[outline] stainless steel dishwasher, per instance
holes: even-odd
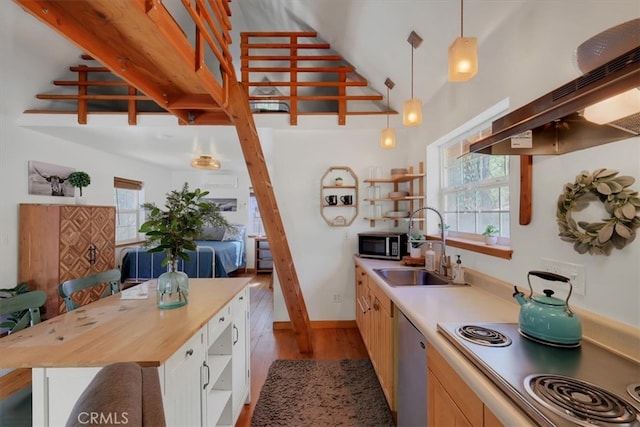
[[[418,426],[423,427],[427,425],[427,370],[426,339],[421,333],[402,312],[398,310],[398,367],[398,427],[411,427]]]

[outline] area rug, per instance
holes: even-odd
[[[345,359],[341,360],[275,360],[269,369],[266,381],[261,390],[251,421],[251,427],[312,427],[337,426],[390,427],[394,425],[391,413],[370,361],[366,359]]]

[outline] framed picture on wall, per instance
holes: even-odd
[[[28,161],[28,194],[35,195],[66,197],[74,197],[75,193],[75,189],[71,185],[68,180],[69,175],[76,170],[68,167],[37,161]]]
[[[237,198],[206,198],[205,201],[216,204],[222,212],[237,212]]]

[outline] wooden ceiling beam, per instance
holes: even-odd
[[[177,99],[186,94],[209,93],[218,104],[226,104],[225,93],[209,72],[210,80],[204,79],[196,71],[194,63],[195,53],[184,33],[161,3],[157,0],[83,0],[73,1],[33,0],[13,0],[28,12],[67,38],[116,75],[148,96],[159,105],[175,115],[181,122],[188,123],[194,113],[183,110],[172,110],[168,105],[168,99]]]

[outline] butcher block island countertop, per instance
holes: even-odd
[[[130,361],[145,366],[160,366],[199,330],[237,294],[247,286],[250,278],[226,278],[222,279],[189,279],[189,303],[185,306],[167,310],[156,308],[155,280],[148,282],[148,296],[143,299],[122,299],[122,293],[110,296],[0,339],[0,368],[97,367],[117,362]],[[143,285],[138,285],[125,291],[134,293]]]

